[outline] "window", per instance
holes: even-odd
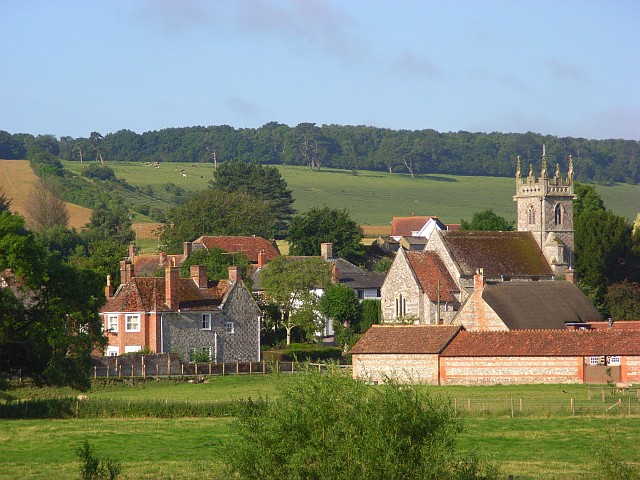
[[[211,314],[209,313],[203,313],[201,317],[201,329],[206,330],[211,330]]]
[[[119,348],[116,346],[108,346],[107,348],[106,355],[109,356],[118,356],[119,354]]]
[[[125,331],[128,332],[140,332],[141,328],[140,327],[140,315],[126,315],[125,320]]]
[[[554,209],[554,219],[555,225],[562,225],[562,208],[560,204],[557,204]]]
[[[365,291],[362,289],[358,289],[357,292],[357,298],[360,299],[364,299],[365,297]]]
[[[599,363],[599,357],[597,356],[592,356],[590,357],[589,358],[589,365],[598,365]]]
[[[402,294],[399,294],[395,301],[396,311],[396,317],[404,317],[406,314],[406,300],[403,296]]]
[[[531,204],[528,209],[528,222],[530,225],[534,225],[536,223],[535,219],[536,215],[535,209]]]
[[[107,327],[107,331],[110,332],[117,333],[118,331],[118,315],[109,315],[108,318]]]
[[[621,365],[621,357],[619,356],[609,356],[608,359],[607,364],[612,366],[616,366]]]
[[[136,353],[141,351],[142,350],[142,346],[138,345],[133,345],[129,346],[125,346],[125,353]]]
[[[227,333],[231,334],[235,333],[234,328],[234,322],[226,322],[225,327],[226,334]]]

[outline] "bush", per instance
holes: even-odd
[[[263,479],[317,479],[321,478],[344,479],[495,479],[499,473],[497,467],[483,462],[475,455],[456,453],[455,438],[463,427],[448,398],[431,396],[426,389],[415,386],[391,383],[375,388],[336,371],[321,373],[311,371],[288,377],[278,383],[278,394],[274,401],[260,403],[246,402],[233,426],[237,440],[233,440],[230,461],[231,474],[240,478]]]
[[[109,457],[105,457],[100,459],[96,456],[93,448],[86,439],[81,446],[75,449],[80,462],[80,471],[82,480],[93,480],[106,479],[113,480],[117,478],[121,472],[121,464],[117,462]]]
[[[337,360],[341,358],[342,354],[342,349],[337,347],[326,346],[311,344],[304,344],[292,343],[291,345],[271,350],[263,351],[263,359],[266,361],[291,361],[308,362]]]
[[[101,180],[116,180],[115,171],[110,167],[105,165],[95,164],[91,164],[82,169],[82,175],[86,177]]]

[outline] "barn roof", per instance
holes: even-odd
[[[418,232],[424,227],[429,220],[433,219],[439,223],[444,230],[445,227],[438,218],[434,216],[412,216],[408,217],[392,217],[391,236],[395,237],[400,236],[411,236],[413,232]]]
[[[534,238],[530,232],[471,231],[439,231],[444,242],[460,269],[462,276],[472,277],[477,268],[483,268],[487,277],[504,276],[553,276],[552,271]]]
[[[407,252],[407,258],[412,269],[421,287],[423,292],[427,294],[430,301],[434,302],[438,302],[438,284],[441,288],[439,293],[441,301],[452,301],[454,298],[452,293],[460,291],[453,279],[447,270],[443,262],[435,252]]]
[[[486,283],[481,297],[496,313],[510,330],[525,329],[564,329],[566,323],[580,323],[602,320],[602,316],[587,297],[572,283],[565,281],[540,281],[536,282],[522,281]]]
[[[442,354],[443,357],[483,357],[528,356],[590,356],[613,355],[640,355],[640,329],[628,330],[537,330],[487,331],[462,331],[451,341]]]
[[[356,344],[351,350],[351,354],[436,354],[441,353],[462,328],[461,326],[443,325],[373,325]]]
[[[258,253],[264,252],[265,256],[265,261],[268,262],[280,255],[280,252],[273,243],[261,237],[253,236],[202,236],[193,241],[193,244],[202,244],[208,249],[215,248],[219,248],[228,252],[238,252],[246,255],[251,263],[258,263]]]

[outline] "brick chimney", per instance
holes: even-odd
[[[171,311],[177,311],[179,304],[179,267],[175,266],[175,259],[171,265],[167,266],[165,277],[165,302]]]
[[[477,268],[473,278],[474,286],[474,290],[479,289],[483,289],[485,285],[485,281],[484,272],[483,268]]]
[[[190,265],[190,275],[192,279],[198,288],[205,288],[208,286],[207,269],[206,265]]]
[[[332,278],[335,283],[339,283],[340,279],[340,273],[338,269],[336,264],[333,264],[332,269]]]
[[[138,251],[138,249],[136,245],[134,244],[130,244],[129,247],[129,259],[133,261],[134,257],[137,255]]]
[[[333,243],[321,243],[321,257],[326,260],[330,260],[333,259],[332,244]]]
[[[191,256],[192,250],[192,242],[184,242],[183,245],[183,260],[185,260]]]
[[[573,284],[577,283],[576,282],[575,270],[573,269],[567,269],[565,272],[565,277],[566,281],[568,281]]]
[[[234,283],[240,281],[242,281],[242,274],[240,270],[237,266],[229,266],[228,269],[228,275],[229,281]]]
[[[120,263],[121,284],[125,284],[129,283],[134,276],[134,267],[130,259],[122,260]]]
[[[159,264],[160,266],[164,265],[167,261],[167,256],[166,252],[160,252],[159,255]]]
[[[114,287],[111,283],[111,275],[106,275],[106,280],[105,295],[107,299],[112,297],[114,294]]]
[[[266,253],[262,249],[258,254],[258,262],[257,264],[258,268],[261,268],[265,266],[267,262],[266,255]]]

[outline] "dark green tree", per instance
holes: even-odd
[[[583,183],[576,182],[574,186],[574,191],[576,195],[576,199],[574,201],[573,209],[574,221],[580,217],[583,212],[604,212],[606,209],[603,201],[597,192],[595,186],[582,184]]]
[[[218,248],[204,249],[195,251],[185,260],[181,263],[180,274],[183,277],[189,277],[190,273],[190,267],[193,265],[206,265],[208,279],[212,281],[222,280],[228,278],[228,268],[231,266],[237,266],[242,273],[243,278],[247,278],[247,273],[250,266],[249,260],[244,254],[236,252],[230,253]]]
[[[374,388],[337,371],[322,373],[310,371],[278,381],[275,400],[244,403],[233,426],[236,436],[232,446],[234,454],[230,457],[231,477],[245,479],[318,479],[329,478],[341,480],[432,479],[468,480],[477,479],[489,480],[500,478],[498,466],[481,461],[476,455],[458,450],[455,439],[464,427],[448,397],[436,395],[418,385],[400,385],[391,383]],[[295,449],[291,446],[295,437]]]
[[[320,298],[318,304],[318,309],[322,315],[329,319],[332,323],[333,329],[336,334],[337,344],[341,347],[346,348],[350,345],[350,341],[355,333],[359,331],[359,325],[361,318],[361,307],[355,291],[351,288],[345,285],[332,283],[325,288],[323,294]]]
[[[351,218],[346,209],[334,209],[326,206],[321,208],[315,207],[308,211],[293,218],[286,238],[290,245],[290,254],[295,255],[316,256],[320,254],[320,247],[322,243],[332,243],[334,255],[354,263],[361,263],[364,258],[365,250],[361,242],[363,237],[362,229]]]
[[[626,280],[609,286],[605,297],[605,301],[608,308],[611,319],[616,320],[640,320],[640,284]]]
[[[291,341],[291,331],[297,327],[303,328],[309,338],[318,330],[317,305],[318,298],[314,290],[320,288],[324,288],[331,282],[332,264],[320,258],[292,259],[280,255],[270,262],[261,271],[260,282],[267,302],[278,306],[280,313],[280,326],[286,329],[287,346]]]
[[[255,235],[267,238],[272,238],[276,227],[276,221],[269,204],[243,191],[226,192],[218,189],[208,189],[197,194],[190,199],[186,203],[175,208],[169,212],[167,223],[162,234],[162,239],[171,252],[181,252],[184,241],[191,241],[202,235]]]
[[[504,218],[494,213],[492,209],[474,213],[470,222],[461,219],[461,230],[500,231],[512,231],[514,228],[514,221],[510,222]]]
[[[293,207],[294,200],[285,180],[281,176],[279,170],[273,166],[266,166],[256,163],[247,163],[236,159],[219,165],[214,171],[214,178],[210,183],[211,187],[228,192],[243,191],[269,204],[271,210],[276,220],[276,230],[279,235],[283,235],[295,211]]]

